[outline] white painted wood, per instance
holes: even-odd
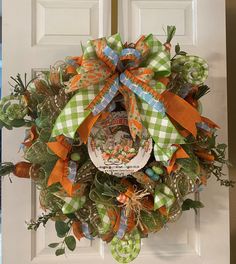
[[[210,95],[205,96],[202,101],[204,108],[204,114],[216,122],[221,126],[219,139],[227,143],[227,108],[226,63],[225,26],[225,4],[224,0],[124,0],[119,2],[119,9],[120,11],[119,22],[120,31],[125,39],[129,41],[135,42],[141,34],[154,33],[161,41],[165,41],[166,35],[164,31],[167,25],[176,25],[177,29],[176,36],[172,44],[180,43],[183,50],[191,54],[195,54],[206,58],[210,65],[210,75],[208,81],[211,91]],[[135,263],[153,262],[161,264],[168,263],[183,264],[187,263],[196,264],[229,264],[229,223],[228,190],[219,186],[219,184],[212,178],[204,192],[200,193],[201,199],[205,206],[205,208],[201,210],[199,215],[195,216],[191,213],[185,213],[178,223],[170,225],[169,231],[163,230],[155,235],[153,239],[149,240],[143,240],[143,244],[142,251],[139,258]]]
[[[98,22],[99,18],[103,17],[102,12],[103,12],[99,7],[99,1],[85,1],[63,0],[34,0],[32,3],[32,10],[34,27],[32,28],[33,38],[33,45],[76,45],[81,41],[85,41],[89,38],[94,38],[99,35],[99,24]]]
[[[146,1],[133,1],[128,0],[126,1],[120,2],[120,8],[122,11],[124,17],[120,20],[123,25],[123,30],[124,37],[130,41],[135,39],[137,36],[151,32],[155,35],[158,36],[161,41],[165,40],[165,32],[166,26],[171,24],[175,24],[177,28],[176,40],[184,44],[194,44],[196,36],[196,29],[194,26],[194,22],[197,14],[197,10],[196,1],[188,0],[183,1],[174,0],[170,1],[166,0],[158,1],[160,0]]]
[[[80,41],[110,34],[110,0],[104,0],[13,0],[4,0],[3,5],[3,36],[4,40],[3,51],[3,94],[9,94],[8,76],[26,72],[30,75],[37,70],[46,68],[54,62],[67,56],[81,54]],[[208,83],[212,88],[212,93],[203,100],[206,115],[219,123],[222,128],[220,140],[227,140],[225,41],[225,33],[224,0],[161,0],[145,1],[119,0],[120,13],[119,18],[119,28],[125,40],[135,41],[140,34],[154,32],[162,41],[165,37],[162,30],[167,24],[176,24],[178,29],[175,41],[184,44],[183,49],[192,53],[205,57],[210,63],[211,71]],[[140,256],[134,263],[187,264],[229,264],[229,230],[228,207],[228,191],[221,187],[212,179],[209,183],[206,192],[201,193],[201,199],[206,207],[196,216],[191,212],[185,213],[177,223],[169,224],[167,228],[143,241],[143,246]],[[46,247],[50,242],[54,242],[55,238],[53,223],[36,233],[30,233],[24,226],[23,222],[40,213],[37,202],[38,198],[34,188],[29,181],[14,179],[11,185],[6,177],[3,183],[3,263],[10,264],[47,264],[98,263],[105,264],[116,263],[111,257],[107,246],[99,240],[91,242],[82,240],[75,252],[66,257],[55,257],[52,249]],[[23,130],[3,131],[3,161],[19,161],[22,155],[16,154],[20,143],[23,139]],[[77,21],[78,26],[69,25]],[[76,12],[78,18],[73,17]]]
[[[19,72],[23,75],[26,71],[30,79],[36,70],[37,71],[47,68],[58,60],[64,59],[67,56],[75,56],[81,54],[81,42],[84,43],[89,39],[111,34],[110,33],[110,0],[8,0],[3,2],[3,37],[4,41],[3,48],[3,57],[4,61],[3,70],[3,95],[9,94],[10,88],[8,82],[11,75],[14,76]],[[3,263],[15,264],[16,263],[23,264],[36,263],[40,264],[61,263],[85,263],[89,259],[93,262],[98,259],[102,259],[103,251],[103,245],[99,240],[91,242],[83,240],[78,244],[78,248],[68,259],[64,257],[56,258],[52,249],[48,248],[48,244],[57,240],[52,222],[46,229],[42,228],[37,233],[28,231],[24,222],[41,214],[39,207],[37,194],[34,186],[27,180],[19,180],[14,177],[11,185],[7,177],[3,181],[3,215],[2,224],[3,246]],[[20,143],[23,141],[24,129],[20,129],[13,131],[3,131],[3,160],[16,162],[22,160],[22,153],[17,154]]]

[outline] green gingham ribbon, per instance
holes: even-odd
[[[141,100],[137,100],[138,108],[144,125],[147,129],[152,137],[155,143],[154,148],[154,154],[157,161],[169,161],[176,150],[176,147],[172,146],[174,144],[184,144],[184,137],[182,137],[166,115],[164,116],[151,107],[145,102]],[[165,86],[160,83],[154,83],[152,87],[159,93],[161,93],[165,90]]]
[[[141,249],[141,238],[139,233],[137,229],[134,229],[130,234],[126,233],[123,239],[120,239],[116,236],[113,238],[110,244],[110,250],[112,255],[117,262],[122,263],[128,263],[132,261],[138,256]]]
[[[68,103],[57,119],[53,129],[52,136],[54,137],[62,134],[68,137],[73,138],[77,129],[91,112],[91,110],[86,110],[86,108],[90,102],[94,99],[99,90],[103,87],[104,83],[100,85],[93,85],[87,88],[83,89],[79,89],[75,96]],[[164,45],[153,37],[153,35],[149,35],[144,41],[149,46],[149,52],[143,67],[150,68],[155,72],[162,76],[168,76],[170,73],[170,56],[169,52],[165,51]],[[120,35],[116,34],[107,38],[107,45],[118,54],[120,54],[123,48],[123,46]],[[85,47],[83,56],[87,59],[92,59],[97,58],[95,47],[93,45],[93,41],[89,41],[86,47]],[[82,74],[83,70],[81,66],[78,71]]]
[[[108,232],[110,229],[111,223],[110,219],[108,215],[106,206],[100,203],[96,203],[97,210],[100,218],[101,220],[101,225],[98,227],[99,231],[100,234],[104,234]]]
[[[173,155],[176,151],[179,148],[175,146],[170,144],[165,145],[159,144],[155,144],[154,147],[154,154],[156,161],[159,161],[166,162],[170,161]]]
[[[208,76],[208,66],[207,62],[203,59],[199,57],[195,56],[181,56],[173,61],[172,66],[172,70],[176,72],[181,73],[182,77],[187,83],[195,85],[199,85],[204,83]]]
[[[154,197],[154,210],[156,210],[163,206],[165,206],[167,210],[168,211],[171,207],[173,204],[175,200],[175,197],[173,193],[170,188],[166,185],[165,184],[161,184],[156,187]]]
[[[149,132],[156,144],[154,150],[155,157],[157,161],[169,161],[175,150],[172,144],[181,144],[185,143],[183,138],[178,132],[167,116],[163,115],[163,113],[149,104],[149,100],[144,99],[149,96],[145,96],[138,100],[137,103],[143,125],[147,128]],[[92,110],[86,108],[106,83],[104,82],[97,85],[92,85],[84,89],[79,89],[75,96],[71,99],[59,116],[53,128],[52,136],[56,136],[62,134],[73,139],[76,131]],[[171,72],[171,66],[170,53],[166,50],[164,45],[153,37],[153,35],[149,35],[144,39],[144,43],[148,46],[148,53],[142,50],[142,46],[138,48],[138,52],[144,56],[141,67],[152,69],[155,73],[155,75],[164,76],[169,76]],[[192,56],[186,56],[175,59],[172,66],[175,71],[179,71],[188,82],[196,84],[205,80],[208,72],[206,62],[200,58]],[[117,34],[106,38],[107,44],[116,54],[122,53],[123,45],[119,34]],[[92,41],[90,40],[84,50],[84,58],[89,59],[98,59],[95,48]],[[166,89],[165,85],[153,79],[147,84],[160,94]],[[78,71],[83,75],[83,67],[80,67]],[[199,69],[199,76],[196,75],[197,69]],[[131,91],[135,84],[129,87]],[[135,96],[139,98],[139,93]],[[188,72],[192,73],[188,76]],[[120,76],[124,75],[123,72]],[[142,92],[139,91],[141,96]]]
[[[116,51],[119,55],[123,48],[123,46],[120,34],[116,33],[118,34],[115,34],[106,38],[107,43],[110,48],[115,51]],[[87,43],[87,45],[84,50],[83,55],[84,58],[86,59],[90,59],[97,58],[97,55],[95,49],[93,45],[93,40],[89,40]]]
[[[84,89],[80,89],[72,99],[71,99],[63,110],[58,117],[53,129],[52,134],[53,137],[63,134],[65,136],[70,138],[74,138],[75,134],[76,131],[81,124],[90,113],[92,111],[88,110],[85,110],[89,103],[93,100],[100,89],[101,85],[95,85]]]
[[[63,196],[59,194],[61,193],[54,193],[55,197],[56,196],[65,202],[63,206],[62,205],[62,210],[63,214],[69,214],[73,213],[77,211],[84,206],[85,202],[86,202],[86,198],[85,196],[77,197],[73,197]]]
[[[147,61],[145,62],[146,68],[150,68],[162,76],[169,76],[171,72],[171,67],[170,54],[166,49],[164,45],[151,34],[145,38],[145,43],[149,46],[150,50],[150,52],[148,55]]]

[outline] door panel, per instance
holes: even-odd
[[[14,76],[18,73],[24,74],[26,71],[29,79],[37,72],[50,67],[58,60],[62,60],[67,56],[74,56],[82,54],[81,43],[85,44],[88,39],[110,35],[110,0],[11,0],[3,1],[3,36],[4,40],[3,55],[4,59],[3,80],[3,95],[10,94],[10,86],[8,83],[10,76]],[[82,258],[87,259],[89,256],[92,262],[96,259],[101,258],[101,248],[99,240],[91,242],[83,239],[78,245],[78,249],[68,260],[64,257],[58,258],[55,256],[54,251],[47,246],[51,242],[56,241],[54,223],[50,223],[46,228],[42,228],[37,232],[32,232],[28,231],[24,223],[32,218],[35,218],[41,214],[38,196],[35,186],[27,180],[20,180],[14,177],[12,185],[7,178],[3,179],[3,225],[2,229],[3,237],[3,263],[20,264],[37,263],[41,264],[60,263],[73,263],[73,259],[77,262]],[[24,129],[19,129],[12,131],[3,130],[3,161],[11,161],[16,162],[22,159],[22,153],[18,153],[20,144],[23,140],[24,134]]]
[[[124,38],[131,42],[135,42],[141,34],[153,33],[160,40],[164,42],[166,38],[165,30],[167,25],[176,25],[177,29],[173,44],[180,43],[182,50],[192,54],[201,56],[209,62],[210,72],[208,84],[211,88],[211,93],[203,98],[202,102],[204,107],[203,115],[207,116],[220,125],[219,140],[227,143],[227,98],[226,73],[225,20],[225,5],[224,0],[153,0],[149,1],[141,0],[124,0],[119,2],[120,15],[119,18],[119,30],[122,34]],[[148,240],[144,239],[141,256],[136,263],[143,263],[144,259],[147,261],[155,261],[161,264],[174,262],[175,263],[214,264],[229,263],[229,231],[228,190],[224,187],[220,187],[212,177],[204,191],[196,195],[205,204],[205,208],[200,210],[200,214],[196,215],[192,212],[188,212],[184,213],[179,222],[169,225],[168,229],[164,229]]]

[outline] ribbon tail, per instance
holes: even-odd
[[[183,99],[176,95],[170,92],[166,91],[164,91],[161,95],[162,99],[160,100],[164,103],[166,110],[167,114],[179,124],[187,130],[188,130],[195,138],[197,134],[197,130],[196,123],[201,122],[201,117],[197,110],[193,107],[187,102]]]
[[[52,137],[58,136],[59,135],[63,135],[70,138],[74,138],[76,132],[78,128],[89,115],[92,111],[86,109],[89,103],[90,102],[94,99],[100,89],[100,85],[94,85],[96,86],[91,86],[85,89],[80,89],[71,99],[67,104],[58,117],[54,125],[52,133]]]
[[[149,86],[145,83],[134,77],[130,72],[126,70],[125,72],[120,75],[120,82],[138,96],[144,101],[154,109],[164,115],[165,111],[165,109],[163,103],[159,101],[160,95],[160,94],[156,92],[153,88]]]
[[[65,174],[67,166],[68,166],[68,162],[67,160],[59,159],[56,163],[49,177],[48,182],[48,186],[50,186],[55,183],[60,182],[61,182],[61,181]]]
[[[173,155],[167,168],[167,171],[169,175],[172,171],[173,171],[176,160],[182,158],[189,158],[189,156],[179,144],[177,151],[176,149],[176,151]]]
[[[135,95],[126,87],[125,86],[121,86],[119,89],[119,90],[122,94],[124,98],[125,107],[128,115],[128,123],[131,135],[133,139],[135,139],[137,135],[140,139],[142,136],[142,130],[143,128],[140,113],[139,113]]]
[[[111,78],[107,79],[106,83],[102,89],[98,93],[92,102],[88,105],[87,109],[89,109],[92,111],[93,115],[97,115],[103,111],[108,105],[116,95],[119,88],[119,81],[118,74],[114,74]]]
[[[94,117],[92,113],[91,112],[88,116],[83,122],[78,129],[79,130],[77,130],[80,136],[80,137],[84,144],[86,144],[92,128],[99,118],[101,114],[99,114],[95,116]]]
[[[175,197],[173,193],[170,188],[166,185],[164,184],[160,184],[160,185],[156,187],[155,191],[154,200],[154,210],[156,210],[164,206],[166,207],[167,211],[169,211],[169,210],[173,204],[175,200]]]
[[[176,151],[177,149],[177,147],[173,145],[168,145],[160,146],[160,144],[155,144],[154,147],[154,154],[156,161],[160,161],[164,162],[162,161],[168,162]]]
[[[57,136],[56,139],[58,141],[54,142],[50,142],[46,143],[49,149],[54,152],[57,156],[64,160],[66,159],[68,154],[71,149],[71,145],[67,142],[64,136]]]

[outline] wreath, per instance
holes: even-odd
[[[225,157],[226,145],[216,143],[216,131],[218,127],[214,122],[202,115],[201,97],[209,92],[209,87],[204,84],[208,75],[208,64],[204,59],[190,55],[180,49],[179,45],[175,45],[175,55],[171,57],[171,41],[175,33],[175,27],[167,26],[167,40],[164,45],[152,35],[143,36],[135,43],[123,43],[119,34],[89,41],[86,46],[82,46],[83,55],[79,57],[68,57],[62,62],[58,62],[48,71],[40,72],[34,79],[27,83],[26,74],[23,79],[19,73],[16,78],[11,77],[14,82],[12,94],[1,99],[0,116],[0,125],[9,129],[25,126],[25,137],[21,145],[25,160],[16,164],[5,162],[0,165],[0,176],[11,174],[23,178],[30,178],[35,182],[40,194],[40,206],[45,211],[42,215],[28,223],[28,229],[35,230],[41,225],[45,226],[49,220],[55,221],[55,228],[58,236],[62,241],[58,243],[53,243],[48,246],[56,249],[56,255],[64,254],[66,248],[73,251],[76,247],[76,241],[84,238],[92,240],[97,236],[108,243],[114,259],[121,263],[129,263],[138,256],[141,248],[141,239],[146,237],[151,233],[159,231],[168,223],[177,221],[183,212],[192,208],[196,211],[204,205],[200,202],[186,198],[187,194],[198,192],[207,182],[208,178],[213,174],[222,185],[231,186],[233,183],[223,178],[222,168],[226,161]]]

